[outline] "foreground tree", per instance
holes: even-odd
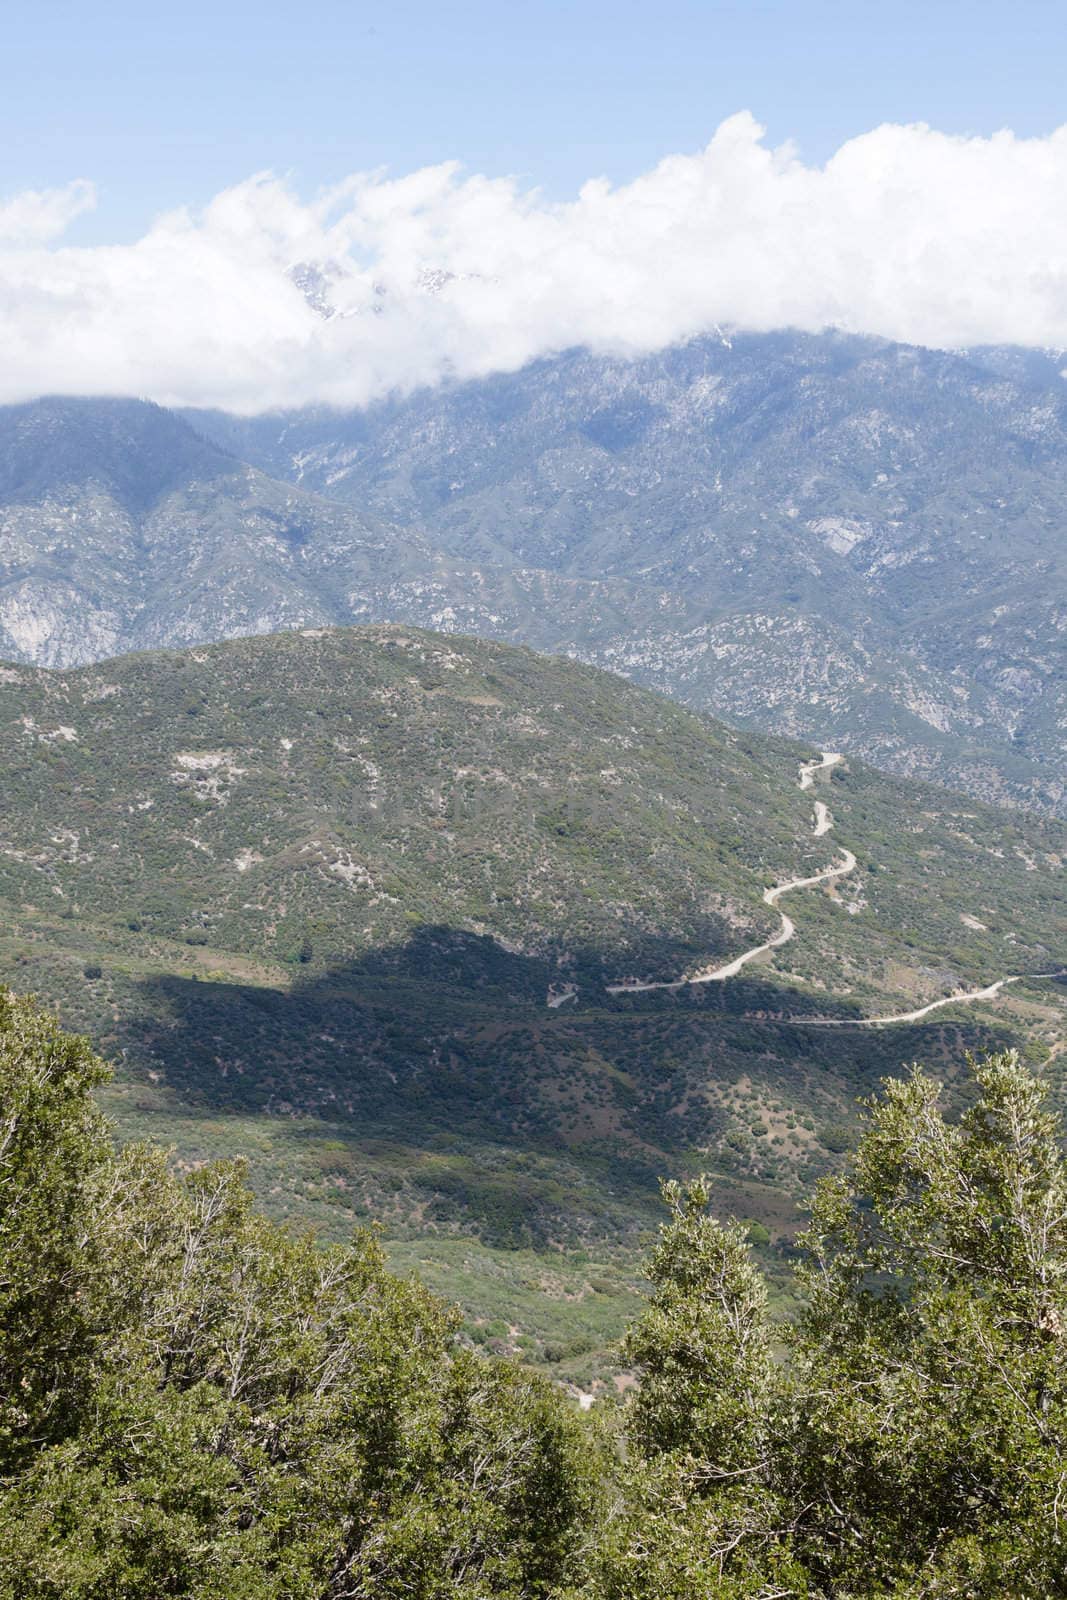
[[[801,1271],[808,1307],[776,1361],[764,1319],[764,1294],[743,1234],[708,1217],[706,1185],[665,1191],[672,1212],[650,1264],[651,1304],[626,1341],[642,1384],[623,1421],[626,1462],[615,1474],[613,1506],[585,1592],[602,1600],[660,1596],[675,1600],[753,1600],[806,1595],[849,1600],[1048,1600],[1067,1593],[1067,1190],[1058,1122],[1047,1110],[1043,1088],[1010,1052],[974,1067],[975,1103],[958,1121],[945,1117],[938,1086],[916,1069],[867,1106],[867,1129],[847,1170],[818,1188]]]
[[[109,1159],[104,1123],[92,1104],[91,1091],[107,1074],[83,1040],[63,1034],[51,1018],[0,988],[0,1475],[9,1474],[45,1442],[59,1442],[76,1426],[91,1385],[99,1338],[100,1308],[95,1301],[99,1254],[90,1198]]]
[[[103,1071],[82,1042],[70,1039],[32,1005],[1,996],[0,1079],[6,1121],[0,1153],[0,1363],[4,1432],[0,1441],[0,1594],[7,1600],[159,1600],[165,1596],[337,1600],[346,1597],[546,1596],[560,1583],[588,1512],[590,1484],[577,1421],[554,1390],[512,1365],[473,1357],[456,1348],[454,1315],[419,1286],[392,1278],[372,1237],[329,1249],[279,1228],[257,1214],[238,1167],[217,1165],[180,1180],[160,1152],[140,1147],[113,1158],[88,1095]]]
[[[773,1357],[763,1280],[753,1263],[745,1230],[736,1224],[723,1226],[708,1214],[709,1188],[701,1179],[685,1187],[666,1183],[663,1195],[672,1213],[646,1270],[652,1286],[648,1309],[625,1339],[624,1351],[640,1375],[640,1386],[626,1416],[626,1464],[618,1475],[614,1507],[595,1558],[589,1591],[608,1600],[693,1600],[704,1595],[729,1600],[804,1594],[806,1575],[793,1554],[789,1506],[777,1483],[776,1438],[789,1404],[785,1377]]]
[[[868,1106],[865,1136],[843,1174],[820,1185],[802,1249],[806,1309],[795,1330],[773,1333],[744,1231],[709,1216],[707,1185],[665,1186],[670,1216],[649,1265],[649,1305],[625,1341],[641,1387],[599,1444],[554,1390],[520,1368],[459,1349],[454,1315],[417,1284],[392,1278],[372,1235],[326,1248],[257,1214],[238,1165],[212,1166],[182,1179],[148,1146],[114,1155],[91,1096],[105,1069],[32,1003],[0,997],[0,1600],[593,1600],[1046,1600],[1067,1594],[1067,1190],[1058,1126],[1039,1083],[1008,1053],[975,1066],[973,1104],[959,1119],[945,1116],[937,1086],[916,1069]]]
[[[1011,1053],[975,1066],[976,1102],[957,1123],[945,1120],[937,1085],[915,1068],[905,1081],[887,1083],[848,1173],[820,1185],[802,1273],[810,1304],[796,1341],[795,1384],[803,1397],[796,1449],[797,1494],[816,1503],[806,1547],[811,1570],[834,1594],[1045,1598],[1067,1592],[1067,1192],[1058,1121],[1047,1110],[1044,1089]]]

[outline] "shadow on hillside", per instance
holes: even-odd
[[[854,1015],[848,1008],[785,989],[759,972],[723,983],[612,997],[602,990],[603,953],[580,950],[565,974],[545,960],[502,949],[496,941],[439,926],[419,928],[404,945],[319,972],[296,967],[290,991],[173,976],[141,984],[137,1012],[124,1023],[121,1041],[135,1070],[154,1067],[184,1104],[213,1110],[311,1117],[348,1124],[360,1138],[394,1137],[417,1145],[444,1134],[528,1149],[580,1148],[601,1154],[690,1150],[713,1140],[722,1116],[704,1086],[738,1081],[791,1100],[846,1100],[916,1056],[951,1068],[968,1049],[989,1048],[1002,1037],[996,1030],[939,1018],[901,1032],[805,1028],[803,1015]],[[648,953],[657,968],[678,971],[690,957],[688,948],[665,943]],[[548,984],[577,981],[580,995],[554,1010],[545,1005]]]
[[[286,1144],[306,1184],[340,1183],[341,1204],[359,1196],[369,1213],[474,1231],[489,1244],[543,1247],[565,1240],[634,1238],[659,1221],[658,1184],[661,1175],[714,1167],[722,1206],[741,1215],[768,1215],[788,1233],[797,1219],[790,1183],[809,1183],[844,1146],[818,1141],[821,1127],[834,1139],[854,1119],[855,1099],[917,1057],[948,1078],[962,1067],[967,1049],[982,1052],[1010,1042],[1003,1032],[949,1020],[889,1032],[804,1027],[802,1013],[828,1015],[829,1005],[785,989],[760,972],[725,983],[612,998],[585,975],[604,970],[601,952],[579,952],[569,973],[582,984],[582,1006],[546,1007],[547,984],[561,976],[548,962],[501,949],[495,941],[441,927],[423,927],[402,947],[318,972],[297,966],[290,991],[172,976],[142,984],[119,1038],[135,1077],[154,1070],[189,1114],[192,1142],[202,1146],[205,1121],[225,1139],[221,1115],[266,1115],[289,1121]],[[783,1163],[770,1128],[753,1143],[766,1108],[778,1104],[778,1124],[797,1118],[814,1131],[809,1164]],[[681,950],[666,945],[651,958],[681,964]]]

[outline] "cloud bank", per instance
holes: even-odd
[[[204,210],[166,213],[133,245],[83,248],[63,245],[63,230],[95,200],[89,182],[0,201],[0,400],[15,401],[46,393],[145,395],[166,404],[219,406],[241,412],[312,403],[359,405],[393,391],[516,368],[536,357],[578,344],[617,354],[644,354],[722,325],[751,330],[843,328],[941,348],[1004,342],[1067,348],[1067,126],[1041,139],[949,137],[924,125],[882,126],[843,145],[823,167],[805,166],[791,146],[769,148],[755,119],[744,112],[725,121],[701,153],[672,156],[624,187],[592,179],[571,203],[555,204],[511,181],[465,175],[452,163],[397,178],[361,173],[306,203],[274,175],[259,175],[220,194]]]

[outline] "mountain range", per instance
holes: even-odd
[[[205,411],[178,415],[138,401],[45,400],[0,411],[0,653],[58,667],[128,650],[183,645],[244,633],[348,622],[399,621],[520,642],[608,667],[735,721],[854,751],[889,771],[928,778],[990,800],[1061,812],[1066,809],[1063,532],[1067,503],[1067,400],[1055,358],[1007,350],[946,354],[855,337],[782,334],[708,337],[639,361],[568,352],[510,374],[445,387],[348,413],[315,410],[242,419]]]
[[[560,616],[554,639],[532,617],[519,635],[506,615],[495,631],[591,659],[733,718],[855,749],[892,770],[918,773],[995,798],[1063,807],[1064,635],[1067,619],[1063,545],[1067,459],[1067,400],[1058,362],[1016,351],[941,353],[857,337],[780,334],[706,338],[635,362],[571,352],[505,376],[426,393],[346,417],[314,413],[243,420],[200,415],[197,425],[276,474],[422,529],[451,555],[587,582],[632,585],[609,609],[597,599],[586,616]],[[457,613],[461,626],[486,627],[470,608]],[[428,623],[448,622],[445,595]]]

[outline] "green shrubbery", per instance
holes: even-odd
[[[1043,1107],[1043,1090],[1010,1053],[977,1066],[977,1103],[954,1125],[941,1115],[937,1086],[916,1069],[869,1105],[866,1132],[848,1172],[819,1185],[800,1272],[807,1303],[777,1360],[766,1314],[766,1293],[740,1226],[722,1227],[708,1215],[706,1186],[666,1187],[672,1216],[651,1263],[652,1300],[626,1341],[643,1381],[624,1423],[630,1451],[593,1563],[592,1593],[615,1600],[793,1596],[1047,1600],[1067,1592],[1067,1540],[1060,1509],[1067,1486],[1067,1186],[1056,1121]]]
[[[0,1593],[8,1600],[160,1600],[164,1596],[274,1597],[547,1595],[561,1580],[587,1514],[592,1488],[574,1420],[552,1388],[512,1363],[488,1362],[457,1348],[453,1313],[417,1285],[388,1275],[373,1237],[324,1248],[257,1215],[237,1164],[219,1164],[178,1179],[159,1150],[137,1146],[114,1158],[89,1095],[103,1070],[87,1048],[25,1002],[4,999],[0,1019],[0,1547]]]
[[[515,1362],[468,1349],[452,1313],[416,1282],[389,1275],[372,1235],[330,1246],[273,1224],[257,1213],[238,1164],[219,1163],[179,1177],[152,1145],[114,1154],[92,1096],[106,1071],[89,1049],[30,1003],[0,993],[0,1589],[3,1600],[343,1600],[490,1600],[782,1600],[789,1595],[841,1600],[1044,1600],[1067,1590],[1067,1547],[1059,1523],[1067,1485],[1067,1176],[1041,1086],[1011,1053],[979,1064],[971,1109],[947,1121],[934,1083],[916,1069],[868,1104],[866,1129],[845,1172],[819,1185],[800,1266],[805,1305],[790,1330],[771,1327],[765,1282],[751,1255],[751,1228],[712,1219],[706,1183],[666,1186],[670,1217],[650,1260],[651,1298],[624,1343],[639,1385],[629,1403],[580,1417],[554,1388]],[[489,1319],[477,1343],[499,1349],[508,1325]]]

